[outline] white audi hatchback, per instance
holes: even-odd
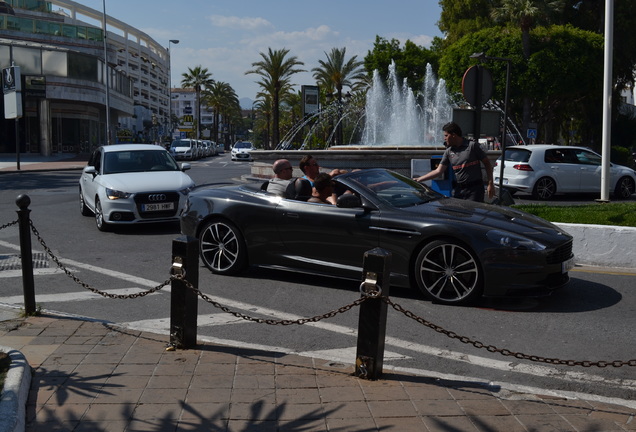
[[[143,144],[124,144],[98,147],[91,155],[88,164],[83,170],[79,183],[79,200],[81,214],[87,216],[94,215],[97,227],[100,231],[107,231],[111,225],[178,221],[185,204],[187,194],[195,185],[192,179],[183,171],[190,169],[189,163],[178,164],[165,148],[160,146]]]

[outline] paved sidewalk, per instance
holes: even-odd
[[[81,170],[86,166],[89,155],[63,154],[57,154],[50,156],[44,156],[33,154],[20,154],[20,169],[18,170],[17,158],[15,154],[2,153],[0,156],[0,174],[5,173],[17,172],[40,171],[71,170]]]
[[[0,324],[0,344],[12,347],[22,352],[34,370],[26,411],[26,431],[104,431],[260,431],[500,431],[504,432],[579,431],[595,432],[636,430],[635,409],[608,404],[515,393],[468,382],[448,381],[387,371],[381,380],[369,381],[353,377],[353,366],[293,355],[203,343],[193,350],[166,351],[168,336],[131,330],[103,323],[53,315],[27,318],[8,318]]]

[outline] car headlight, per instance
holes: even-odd
[[[491,230],[486,235],[489,241],[500,246],[509,247],[516,250],[540,251],[546,249],[546,246],[538,242],[525,237],[508,232],[497,230]]]
[[[112,200],[129,198],[132,194],[130,193],[120,191],[112,189],[106,188],[106,195],[108,199]]]
[[[185,188],[178,191],[180,194],[184,195],[188,195],[189,193],[195,186],[194,184],[191,185]]]

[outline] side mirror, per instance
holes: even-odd
[[[86,166],[83,170],[84,173],[88,174],[92,174],[93,176],[97,175],[97,171],[95,167],[93,166]]]
[[[187,163],[182,163],[181,166],[181,171],[186,171],[190,169],[191,169],[191,164]]]
[[[350,193],[346,193],[338,197],[336,204],[338,208],[362,208],[362,202],[359,196]]]

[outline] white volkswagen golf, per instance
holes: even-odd
[[[508,146],[505,151],[504,173],[502,183],[504,188],[508,189],[511,193],[520,192],[530,193],[535,199],[546,200],[553,198],[555,194],[576,193],[593,193],[600,192],[601,186],[601,155],[583,147],[551,145]],[[615,199],[628,199],[636,191],[636,173],[633,169],[611,163],[609,188]],[[499,183],[501,159],[498,159],[494,170],[495,184]]]
[[[94,215],[97,227],[100,231],[107,231],[110,225],[178,221],[184,206],[187,195],[195,185],[191,178],[183,172],[191,168],[188,163],[178,164],[166,149],[160,146],[141,144],[99,146],[91,155],[88,164],[83,170],[79,183],[79,198],[81,214],[87,216]]]

